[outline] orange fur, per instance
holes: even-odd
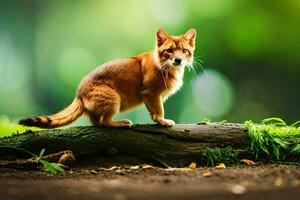
[[[50,128],[64,125],[72,122],[84,112],[88,114],[91,120],[94,125],[114,127],[131,126],[130,120],[124,120],[113,122],[112,118],[116,113],[126,111],[143,103],[145,104],[153,120],[163,126],[174,126],[174,121],[164,118],[164,114],[163,101],[180,89],[183,83],[184,65],[192,64],[195,45],[196,30],[191,29],[183,35],[179,36],[171,36],[162,29],[156,30],[156,48],[151,52],[147,52],[131,58],[121,59],[109,62],[98,67],[85,77],[81,82],[78,88],[75,100],[68,108],[56,114],[48,116],[29,118],[20,121],[20,124]]]

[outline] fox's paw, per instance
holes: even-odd
[[[161,119],[158,123],[162,126],[167,127],[171,127],[175,125],[175,122],[173,120],[167,119]]]
[[[120,121],[119,122],[123,123],[124,127],[131,127],[132,126],[132,122],[130,120],[126,119]]]
[[[133,123],[129,120],[125,119],[120,121],[114,121],[116,122],[112,121],[107,121],[101,124],[102,126],[111,127],[126,127],[131,128],[132,124]]]

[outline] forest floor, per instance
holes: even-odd
[[[0,169],[0,199],[7,200],[23,199],[21,200],[46,199],[54,200],[63,199],[110,199],[121,200],[134,199],[138,200],[145,199],[164,199],[168,200],[179,199],[202,199],[219,200],[229,199],[250,200],[300,199],[300,166],[273,165],[267,165],[240,167],[228,167],[224,169],[208,168],[198,168],[193,170],[184,168],[178,169],[171,169],[155,168],[151,166],[135,166],[104,168],[74,168],[64,173],[54,175],[40,171],[27,171],[7,169]]]

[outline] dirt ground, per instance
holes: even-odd
[[[182,199],[186,200],[191,199],[199,199],[222,200],[227,199],[252,200],[296,199],[300,199],[300,167],[295,166],[275,165],[263,165],[252,167],[230,167],[225,169],[207,168],[198,168],[193,170],[185,169],[170,169],[154,168],[150,166],[136,166],[105,168],[87,169],[77,168],[62,174],[52,175],[44,172],[36,171],[24,171],[8,169],[0,169],[0,200],[13,200],[17,199],[28,200],[47,199],[51,200],[66,199],[108,199],[121,200],[134,199],[138,200],[143,199]]]

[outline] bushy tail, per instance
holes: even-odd
[[[19,121],[19,124],[28,126],[32,126],[44,128],[52,128],[61,126],[66,125],[74,121],[80,116],[81,116],[84,110],[84,107],[82,102],[80,98],[75,98],[73,102],[68,107],[61,111],[55,114],[46,116],[40,116],[29,118],[23,119]]]

